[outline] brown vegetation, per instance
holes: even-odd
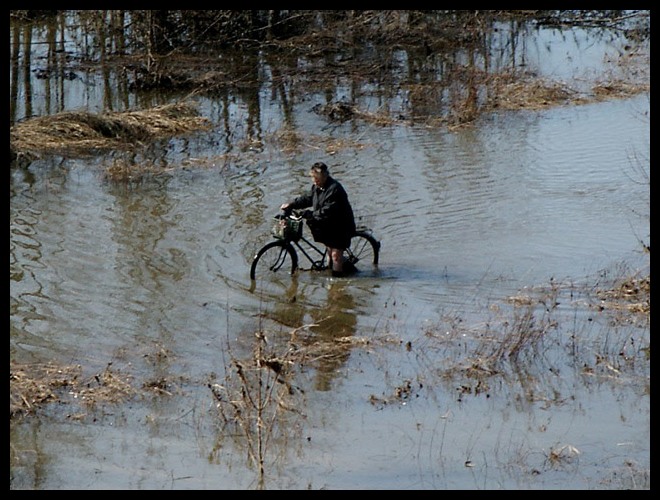
[[[40,154],[90,154],[105,150],[133,147],[145,141],[151,141],[208,128],[210,121],[199,116],[193,103],[182,102],[145,110],[96,115],[86,112],[65,112],[54,115],[40,117],[24,121],[11,128],[10,133],[10,158],[34,157]]]
[[[87,408],[92,407],[99,403],[111,402],[116,403],[135,394],[129,377],[124,376],[111,370],[110,365],[102,372],[87,378],[82,376],[82,367],[78,365],[60,365],[53,363],[29,364],[23,364],[10,360],[10,419],[20,416],[34,415],[43,405],[55,402],[80,404]],[[70,414],[68,418],[79,419],[84,413]]]
[[[326,340],[320,339],[309,330],[315,325],[305,325],[291,330],[288,348],[282,353],[268,351],[265,332],[257,332],[253,358],[244,360],[232,359],[232,367],[223,383],[209,382],[209,387],[218,403],[218,408],[225,424],[241,425],[246,437],[254,438],[255,429],[247,427],[246,416],[252,411],[261,413],[261,419],[270,404],[285,405],[277,408],[292,411],[297,406],[284,402],[290,396],[301,395],[303,391],[294,384],[292,377],[297,369],[344,356],[351,349],[402,344],[397,338],[387,336],[370,339],[359,337],[343,337]],[[104,371],[84,378],[81,365],[66,366],[53,363],[35,364],[23,364],[10,361],[10,419],[37,414],[39,409],[50,403],[81,405],[88,409],[100,404],[118,403],[144,392],[160,395],[171,394],[167,389],[173,382],[165,380],[143,381],[135,386],[132,376],[108,365]],[[483,347],[476,350],[472,360],[458,367],[449,367],[442,375],[459,381],[465,376],[461,386],[464,392],[479,392],[488,389],[487,379],[500,373],[495,367],[504,360],[514,359],[523,351],[542,341],[543,337],[556,326],[555,320],[549,317],[542,319],[535,318],[534,306],[543,303],[549,309],[553,308],[562,287],[555,283],[547,290],[538,292],[538,296],[522,295],[509,298],[508,302],[523,311],[505,321],[497,342],[485,342]],[[620,278],[611,288],[595,290],[595,297],[601,301],[596,307],[599,312],[612,311],[614,322],[650,321],[650,276]],[[372,397],[372,403],[381,405],[411,397],[411,381],[406,381],[389,397]],[[257,386],[268,389],[258,404],[250,394]],[[472,331],[474,336],[488,338],[488,327],[480,327],[484,330]],[[86,411],[68,414],[68,418],[84,418]],[[252,458],[258,464],[264,457],[255,452]],[[464,380],[475,380],[475,385]],[[412,349],[409,343],[405,348]]]
[[[634,276],[623,278],[616,283],[614,289],[597,290],[597,295],[601,302],[598,307],[600,310],[609,309],[630,313],[636,315],[640,314],[646,316],[650,316],[650,275],[644,276]]]

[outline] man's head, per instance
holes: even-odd
[[[325,163],[321,162],[317,162],[312,165],[310,170],[310,174],[312,178],[315,185],[321,187],[324,185],[329,175],[328,167]]]

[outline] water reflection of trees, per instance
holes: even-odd
[[[270,11],[63,11],[34,23],[19,23],[14,17],[11,26],[10,120],[58,112],[73,106],[94,104],[106,110],[122,110],[130,106],[146,107],[161,104],[169,96],[192,94],[234,99],[247,105],[247,139],[256,144],[262,139],[261,104],[271,89],[270,99],[280,101],[285,123],[290,126],[291,108],[314,91],[328,99],[366,106],[375,99],[381,112],[410,119],[442,118],[458,123],[472,119],[492,91],[493,75],[504,72],[525,73],[525,45],[540,24],[558,25],[578,16],[572,11],[536,11],[532,14],[513,11]],[[580,11],[581,18],[592,20],[590,36],[643,37],[649,19],[645,14],[625,15],[620,11]],[[33,109],[34,93],[43,95],[43,109]],[[616,20],[621,18],[634,25],[624,28]]]

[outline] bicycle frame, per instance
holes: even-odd
[[[302,235],[298,241],[292,240],[288,240],[289,244],[294,246],[307,258],[311,265],[313,270],[321,270],[325,269],[325,261],[327,254],[327,249],[322,250],[309,240]],[[300,243],[301,241],[307,244],[308,247],[310,247],[310,254],[312,250],[321,256],[320,260],[316,261],[305,249]]]

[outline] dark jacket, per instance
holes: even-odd
[[[329,175],[324,186],[320,188],[313,184],[309,193],[296,198],[290,203],[290,208],[297,209],[312,207],[312,217],[307,221],[315,241],[322,243],[328,247],[345,249],[349,247],[351,239],[356,229],[353,211],[346,192],[342,185]]]

